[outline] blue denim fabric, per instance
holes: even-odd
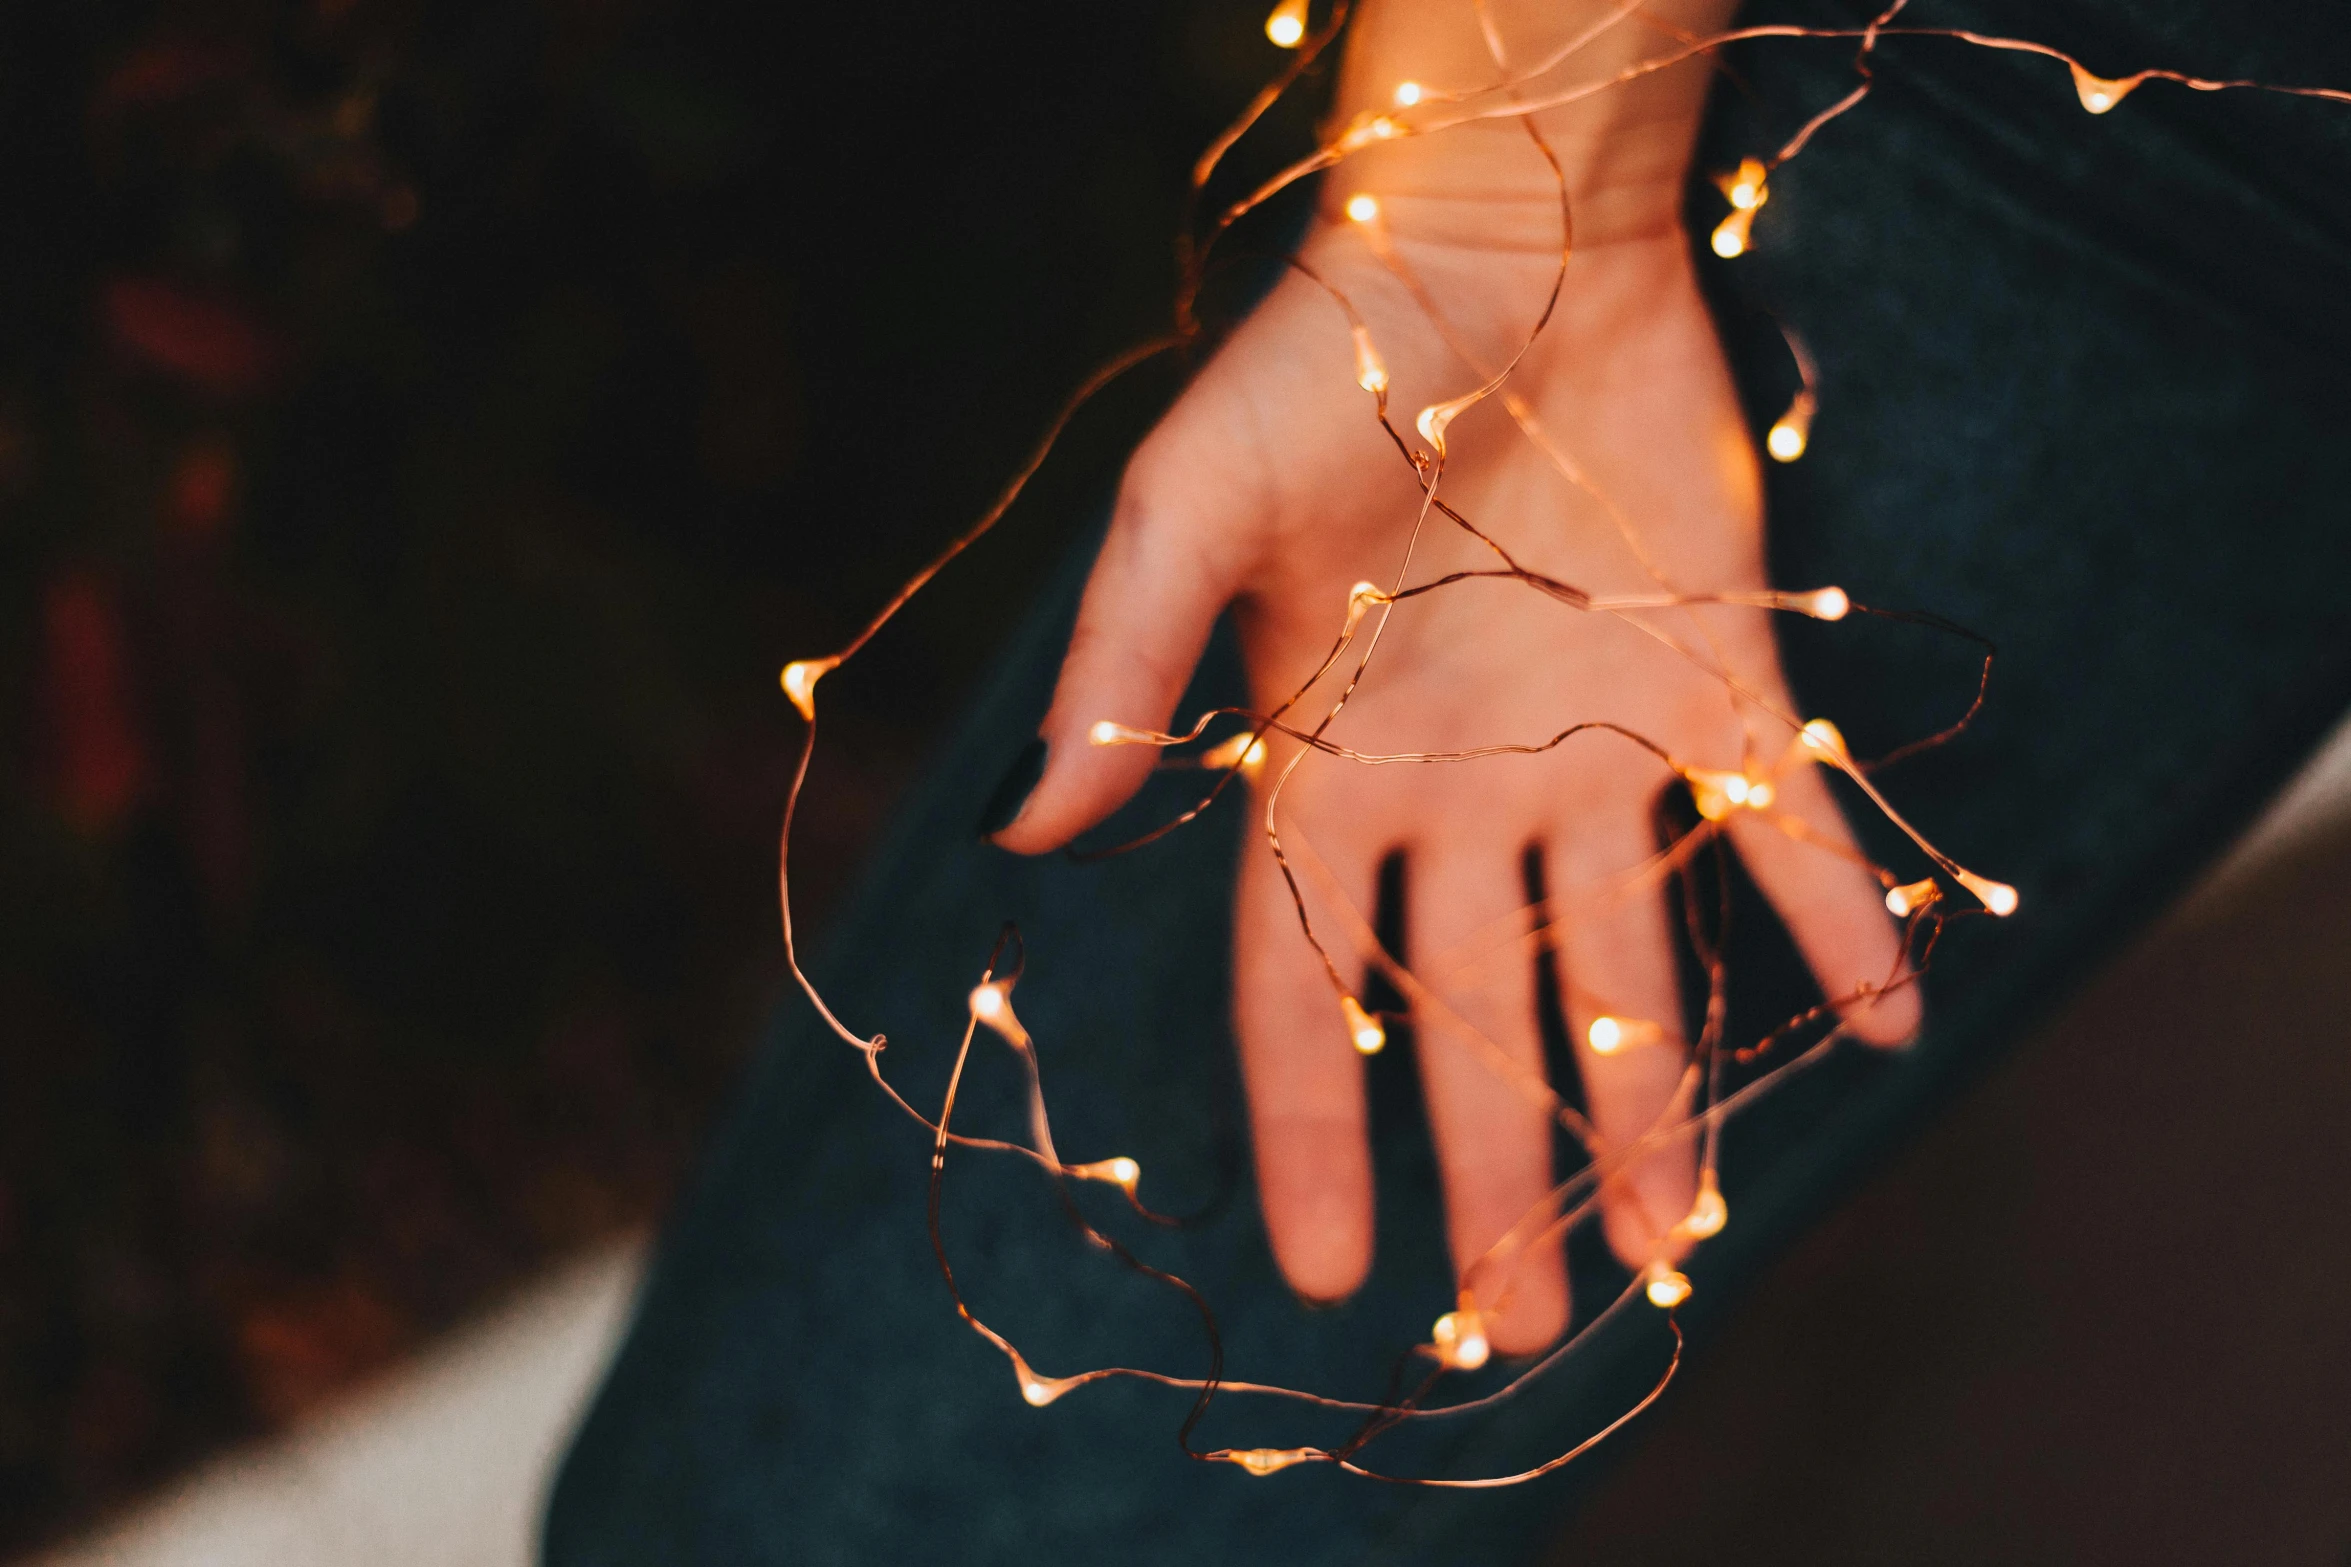
[[[1900,806],[1959,859],[2019,885],[2022,913],[1954,930],[1929,981],[1926,1037],[1895,1058],[1852,1052],[1788,1084],[1726,1139],[1734,1223],[1691,1264],[1695,1332],[1874,1159],[2126,939],[2224,844],[2351,698],[2351,106],[2145,88],[2104,118],[2085,116],[2056,63],[1904,38],[1883,47],[1876,95],[1775,179],[1751,256],[1707,274],[1759,428],[1794,386],[1771,316],[1798,328],[1821,362],[1823,404],[1809,456],[1770,475],[1775,578],[1951,616],[2000,644],[1989,709],[1969,735],[1886,776]],[[1182,1395],[1117,1383],[1083,1389],[1042,1412],[1023,1404],[1004,1359],[955,1321],[923,1229],[928,1146],[797,998],[778,1015],[735,1112],[669,1227],[625,1348],[559,1477],[545,1540],[554,1567],[799,1563],[1503,1562],[1528,1556],[1601,1469],[1470,1497],[1380,1487],[1310,1466],[1261,1480],[1177,1454]],[[818,971],[851,1026],[891,1036],[886,1062],[917,1103],[935,1106],[970,987],[1003,920],[1019,921],[1030,958],[1018,999],[1039,1045],[1066,1157],[1137,1156],[1162,1208],[1207,1203],[1236,1159],[1241,1186],[1207,1224],[1176,1235],[1126,1227],[1147,1257],[1198,1282],[1218,1307],[1230,1373],[1371,1396],[1449,1298],[1431,1160],[1397,1062],[1375,1084],[1381,1231],[1374,1281],[1345,1307],[1304,1308],[1277,1281],[1247,1182],[1226,1013],[1234,811],[1110,863],[1022,862],[974,841],[980,805],[1043,711],[1084,564],[1073,560],[881,853]],[[1087,1252],[1033,1168],[964,1154],[949,1162],[946,1235],[968,1296],[1049,1374],[1115,1361],[1204,1371],[1200,1325],[1181,1301]],[[2351,84],[2351,44],[2334,8],[2026,4],[1919,4],[1906,20],[2047,38],[2105,72],[2158,63],[2211,74]],[[1786,654],[1806,711],[1834,714],[1864,756],[1947,723],[1973,694],[1973,653],[1923,630],[1857,622],[1789,628]],[[1604,1421],[1654,1378],[1666,1340],[1649,1311],[1626,1314],[1548,1381],[1491,1415],[1397,1443],[1397,1465],[1471,1475],[1542,1458]],[[1767,149],[1849,83],[1850,45],[1801,43],[1742,51],[1707,130],[1708,167]],[[1733,928],[1736,1027],[1751,1032],[1810,998],[1781,934],[1759,915]],[[1280,1445],[1333,1439],[1343,1425],[1233,1398],[1212,1414],[1201,1444]],[[1010,1063],[981,1050],[960,1125],[1018,1129]],[[1575,1256],[1580,1306],[1607,1301],[1622,1277],[1587,1246]],[[1238,690],[1230,645],[1219,643],[1194,700]],[[1849,22],[1848,11],[1795,5],[1748,15]],[[1873,852],[1909,865],[1897,841],[1864,821]]]

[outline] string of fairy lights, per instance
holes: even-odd
[[[1900,0],[1857,29],[1752,26],[1672,42],[1635,64],[1585,80],[1562,80],[1594,38],[1640,14],[1640,0],[1627,0],[1530,67],[1508,68],[1489,22],[1495,85],[1463,94],[1397,81],[1386,108],[1360,114],[1201,227],[1186,222],[1175,332],[1123,354],[1082,383],[992,506],[915,576],[837,653],[789,663],[780,680],[805,729],[784,812],[778,881],[790,971],[833,1033],[860,1053],[875,1085],[932,1137],[929,1233],[961,1319],[1008,1360],[1024,1401],[1041,1408],[1093,1382],[1121,1377],[1189,1391],[1195,1398],[1179,1434],[1189,1456],[1262,1476],[1310,1462],[1389,1482],[1466,1490],[1515,1485],[1561,1468],[1637,1416],[1669,1385],[1682,1357],[1676,1312],[1692,1285],[1670,1258],[1722,1232],[1731,1217],[1716,1165],[1722,1125],[1782,1080],[1820,1060],[1846,1037],[1845,1013],[1918,978],[1950,918],[2015,913],[2018,892],[1946,856],[1883,795],[1862,762],[1832,720],[1787,712],[1716,664],[1704,664],[1737,702],[1779,724],[1788,738],[1777,755],[1732,769],[1702,767],[1622,725],[1589,721],[1523,741],[1448,752],[1364,752],[1332,739],[1333,724],[1371,674],[1387,617],[1402,603],[1476,580],[1505,580],[1555,601],[1561,613],[1615,616],[1687,657],[1644,613],[1714,603],[1835,623],[1863,613],[1970,635],[1932,617],[1870,608],[1834,585],[1799,591],[1681,594],[1653,569],[1657,593],[1602,596],[1528,568],[1441,493],[1451,423],[1492,398],[1557,472],[1598,501],[1639,554],[1638,531],[1510,385],[1513,371],[1551,319],[1548,307],[1508,362],[1489,369],[1452,344],[1480,378],[1466,393],[1419,408],[1404,434],[1389,418],[1389,373],[1372,330],[1345,294],[1294,260],[1347,317],[1354,350],[1354,383],[1419,488],[1419,522],[1458,527],[1493,556],[1494,565],[1410,582],[1408,555],[1388,584],[1356,583],[1315,674],[1272,710],[1214,707],[1175,733],[1095,721],[1092,745],[1156,747],[1172,766],[1213,775],[1195,803],[1128,846],[1151,841],[1195,819],[1237,781],[1258,797],[1264,850],[1280,865],[1302,929],[1330,980],[1337,1023],[1362,1055],[1385,1049],[1390,1020],[1368,1005],[1309,916],[1301,870],[1340,914],[1353,951],[1404,998],[1410,1016],[1442,1027],[1582,1144],[1587,1162],[1534,1206],[1465,1275],[1459,1300],[1418,1348],[1426,1373],[1399,1397],[1373,1404],[1224,1376],[1214,1313],[1199,1292],[1067,1206],[1093,1246],[1183,1296],[1199,1311],[1211,1362],[1204,1377],[1122,1365],[1048,1376],[971,1308],[955,1278],[939,1216],[949,1149],[1010,1155],[1039,1165],[1052,1179],[1113,1186],[1143,1221],[1174,1224],[1142,1201],[1142,1166],[1124,1154],[1069,1164],[1058,1153],[1035,1044],[1012,1002],[1022,963],[1017,935],[1001,938],[972,990],[943,1101],[933,1116],[907,1101],[883,1074],[884,1038],[849,1028],[801,967],[792,921],[790,834],[817,741],[819,681],[858,654],[950,561],[997,525],[1083,404],[1138,364],[1200,341],[1194,304],[1209,251],[1236,223],[1300,180],[1338,170],[1363,148],[1489,121],[1517,121],[1543,146],[1533,117],[1747,40],[1853,40],[1855,84],[1768,157],[1749,157],[1714,179],[1727,207],[1707,242],[1726,261],[1745,254],[1770,198],[1770,180],[1822,127],[1865,101],[1879,42],[1897,35],[2041,57],[2066,67],[2083,111],[2103,116],[2151,81],[2207,93],[2239,88],[2350,102],[2351,91],[2202,78],[2156,67],[2108,78],[2038,41],[1903,24]],[[1642,1136],[1609,1144],[1543,1077],[1479,1032],[1382,944],[1303,839],[1276,815],[1284,789],[1305,764],[1436,765],[1544,752],[1599,733],[1630,742],[1687,792],[1698,822],[1622,878],[1623,890],[1651,892],[1677,877],[1695,898],[1692,868],[1743,812],[1798,840],[1836,849],[1779,804],[1792,771],[1819,767],[1844,778],[1932,867],[1915,880],[1869,864],[1904,932],[1896,965],[1881,981],[1824,1001],[1746,1045],[1725,1040],[1721,954],[1703,951],[1711,998],[1697,1039],[1662,1019],[1607,1012],[1592,1019],[1583,1040],[1600,1057],[1649,1048],[1686,1051],[1682,1090]],[[1494,1353],[1479,1300],[1496,1298],[1487,1278],[1592,1218],[1607,1184],[1642,1154],[1694,1134],[1700,1149],[1696,1200],[1667,1233],[1667,1247],[1617,1297],[1484,1396],[1437,1403],[1447,1375],[1483,1368]],[[1369,1466],[1365,1450],[1404,1423],[1474,1415],[1545,1375],[1607,1324],[1642,1303],[1664,1314],[1673,1345],[1650,1391],[1605,1426],[1540,1464],[1513,1473],[1469,1478],[1391,1474]],[[1190,1438],[1216,1397],[1276,1399],[1361,1417],[1352,1437],[1328,1447],[1194,1449]],[[1264,22],[1265,38],[1292,58],[1194,168],[1195,207],[1230,151],[1344,32],[1348,0],[1337,0],[1317,29],[1305,0],[1279,0]],[[1029,1126],[1025,1143],[954,1132],[955,1102],[982,1032],[1004,1045],[1025,1079]],[[1790,464],[1806,455],[1821,397],[1817,369],[1800,337],[1786,333],[1801,386],[1762,441],[1771,459]],[[1356,192],[1337,209],[1442,334],[1434,300],[1389,242],[1379,200]],[[1981,710],[1992,661],[1988,644],[1975,700],[1950,728],[1901,749],[1895,757],[1950,740]],[[1728,1067],[1758,1063],[1764,1071],[1726,1089]],[[1340,694],[1309,709],[1309,693],[1340,676]],[[1550,297],[1556,303],[1569,259],[1563,241]],[[1276,768],[1268,742],[1277,737],[1289,754]],[[1569,186],[1558,176],[1564,231]],[[1241,726],[1209,744],[1212,727]]]

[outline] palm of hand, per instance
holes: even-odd
[[[1779,768],[1792,728],[1765,612],[1716,606],[1612,613],[1575,608],[1515,580],[1467,580],[1368,614],[1345,657],[1301,695],[1338,635],[1357,581],[1387,589],[1504,565],[1499,551],[1423,504],[1415,470],[1373,418],[1334,288],[1351,300],[1379,348],[1406,441],[1411,410],[1465,392],[1510,357],[1540,308],[1556,262],[1546,255],[1404,247],[1392,253],[1423,290],[1420,300],[1353,235],[1328,231],[1307,248],[1317,281],[1293,276],[1242,326],[1135,456],[1046,728],[1053,760],[1026,810],[997,840],[1030,853],[1066,841],[1130,794],[1154,759],[1148,750],[1086,746],[1095,720],[1164,728],[1217,610],[1235,604],[1256,704],[1309,731],[1331,713],[1368,650],[1364,678],[1322,737],[1361,754],[1427,753],[1540,742],[1579,722],[1612,723],[1647,738],[1682,766],[1769,774],[1807,843],[1742,810],[1729,833],[1833,997],[1885,982],[1899,959],[1892,929],[1813,768]],[[1655,857],[1654,803],[1674,771],[1627,737],[1599,730],[1539,754],[1374,766],[1279,746],[1256,775],[1257,823],[1277,826],[1318,937],[1353,990],[1379,863],[1397,850],[1408,856],[1407,939],[1423,1086],[1442,1171],[1451,1252],[1503,1350],[1537,1348],[1565,1325],[1567,1288],[1556,1243],[1495,1245],[1540,1206],[1554,1181],[1523,857],[1541,851],[1568,1018],[1599,1147],[1648,1142],[1607,1184],[1602,1207],[1610,1243],[1630,1266],[1669,1253],[1696,1191],[1695,1142],[1668,1129],[1684,1079],[1679,988]],[[1752,592],[1764,588],[1756,463],[1678,234],[1578,255],[1552,321],[1499,394],[1452,426],[1437,493],[1521,566],[1601,597]],[[1305,1295],[1335,1299],[1361,1283],[1373,1245],[1362,1065],[1279,867],[1262,843],[1244,858],[1236,914],[1236,1012],[1267,1226],[1284,1272]],[[1599,1014],[1664,1022],[1662,1042],[1601,1057],[1583,1041]],[[1905,989],[1854,1015],[1855,1030],[1881,1042],[1908,1036],[1918,1009]]]

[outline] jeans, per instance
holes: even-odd
[[[1808,455],[1769,474],[1773,579],[1949,617],[1999,644],[1987,709],[1962,738],[1883,775],[1895,803],[1958,860],[2020,888],[2016,917],[1955,924],[1935,958],[1921,1042],[1893,1056],[1846,1047],[1731,1124],[1721,1163],[1732,1223],[1689,1262],[1694,1352],[1760,1265],[2194,877],[2351,701],[2351,105],[2146,85],[2104,117],[2085,114],[2060,63],[1903,37],[1880,47],[1875,94],[1774,178],[1750,254],[1705,275],[1758,430],[1795,387],[1776,322],[1798,331],[1819,361],[1822,403]],[[1050,1563],[1508,1561],[1536,1551],[1607,1457],[1520,1488],[1468,1495],[1385,1487],[1310,1464],[1261,1479],[1176,1452],[1186,1394],[1112,1381],[1030,1409],[1003,1357],[956,1321],[924,1233],[929,1143],[796,996],[776,1016],[735,1110],[666,1231],[632,1331],[558,1479],[545,1539],[555,1567],[862,1562]],[[1117,1225],[1151,1261],[1196,1282],[1216,1307],[1228,1374],[1377,1399],[1397,1358],[1451,1302],[1432,1161],[1404,1051],[1372,1062],[1380,1244],[1371,1283],[1344,1306],[1308,1308],[1279,1283],[1254,1206],[1227,1020],[1229,888],[1242,814],[1229,805],[1145,851],[1098,863],[1013,859],[976,839],[981,803],[1042,716],[1086,562],[1068,565],[890,836],[815,971],[849,1026],[893,1040],[881,1061],[915,1104],[935,1113],[965,1003],[1003,920],[1017,921],[1029,958],[1018,1001],[1037,1042],[1065,1159],[1135,1156],[1154,1207],[1207,1214],[1182,1232]],[[942,1232],[966,1295],[1048,1375],[1119,1362],[1197,1376],[1208,1364],[1198,1316],[1086,1246],[1034,1166],[962,1152],[949,1159]],[[2351,36],[2322,8],[2039,3],[1919,4],[1902,20],[2041,38],[2108,72],[2161,64],[2206,75],[2351,85]],[[1782,645],[1803,712],[1832,715],[1864,757],[1945,726],[1973,696],[1977,652],[1916,625],[1789,623]],[[1493,1413],[1404,1433],[1387,1462],[1421,1474],[1520,1468],[1592,1432],[1654,1383],[1670,1343],[1647,1307],[1613,1316],[1555,1372]],[[1768,150],[1850,84],[1851,42],[1749,45],[1717,93],[1699,168]],[[1748,1038],[1814,999],[1787,940],[1750,896],[1730,930],[1732,1037]],[[1195,1445],[1280,1446],[1336,1439],[1346,1422],[1234,1397],[1218,1401]],[[1015,1073],[983,1035],[957,1127],[1016,1136],[1023,1125]],[[1606,1253],[1579,1241],[1571,1256],[1580,1322],[1623,1287]],[[1182,711],[1240,692],[1230,639],[1220,638]],[[1755,6],[1741,19],[1851,25],[1843,8]],[[1855,814],[1874,858],[1913,863],[1882,821]],[[1725,209],[1701,184],[1690,209],[1701,236]],[[1124,820],[1163,814],[1175,794],[1156,782]]]

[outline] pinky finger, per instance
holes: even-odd
[[[1900,931],[1885,909],[1880,881],[1860,852],[1818,771],[1807,766],[1784,776],[1771,818],[1743,812],[1731,823],[1731,838],[1744,864],[1780,916],[1827,997],[1857,1036],[1877,1046],[1897,1046],[1913,1038],[1924,1015],[1916,985],[1910,984]]]

